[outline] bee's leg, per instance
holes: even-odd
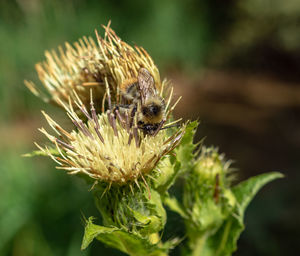
[[[129,127],[131,128],[133,125],[133,123],[134,117],[137,111],[137,107],[135,104],[134,107],[133,107],[131,112],[130,115],[130,123]]]
[[[159,124],[153,135],[154,136],[156,136],[159,131],[159,129],[160,131],[163,125],[166,121],[166,119],[163,119]]]
[[[123,115],[127,111],[130,109],[130,105],[120,104],[119,104],[115,106],[114,107],[112,111],[112,112],[114,115],[115,117],[116,115],[117,110],[119,113]]]
[[[119,119],[119,120],[122,124],[126,124],[125,123],[124,117],[128,111],[130,107],[129,105],[123,105],[119,104],[119,105],[114,106],[113,111],[112,109],[113,116],[115,119]]]

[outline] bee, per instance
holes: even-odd
[[[137,78],[133,78],[125,81],[120,87],[124,100],[128,102],[128,105],[119,105],[119,109],[124,108],[130,111],[130,114],[132,118],[136,115],[137,119],[137,125],[139,129],[143,130],[144,134],[156,135],[162,127],[165,122],[165,108],[166,108],[164,99],[160,96],[156,88],[154,78],[146,68],[140,68]]]

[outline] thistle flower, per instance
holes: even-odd
[[[162,94],[166,81],[161,82],[159,72],[152,59],[146,51],[141,47],[135,46],[134,48],[121,40],[110,27],[110,22],[107,26],[103,26],[105,30],[105,35],[102,39],[96,30],[97,44],[92,37],[84,37],[77,42],[75,42],[73,46],[68,43],[65,44],[65,50],[60,46],[58,50],[59,54],[55,51],[45,51],[46,61],[36,64],[36,69],[40,80],[50,95],[50,97],[43,93],[32,81],[25,81],[25,85],[29,88],[32,93],[46,101],[55,103],[63,108],[62,103],[67,104],[70,96],[73,107],[76,108],[74,103],[76,99],[75,92],[81,100],[85,106],[89,106],[89,93],[91,88],[93,88],[94,94],[94,99],[97,103],[106,97],[106,86],[110,87],[111,96],[113,102],[118,103],[121,96],[119,90],[120,85],[125,81],[137,77],[139,69],[142,67],[146,68],[152,75],[155,81],[157,90]]]
[[[195,172],[200,182],[206,182],[206,184],[212,186],[219,182],[218,185],[223,187],[228,188],[232,179],[232,171],[230,167],[231,161],[226,161],[224,154],[220,154],[216,148],[212,147],[208,147],[202,146],[200,156],[196,159],[195,164]]]
[[[230,189],[230,182],[232,178],[229,175],[231,171],[230,166],[231,162],[224,160],[224,154],[219,154],[217,149],[212,147],[211,148],[201,147],[201,154],[195,161],[193,171],[191,172],[185,187],[184,203],[185,207],[189,209],[189,221],[187,221],[187,226],[195,236],[195,233],[208,232],[214,233],[221,225],[235,205],[236,201]],[[207,214],[208,211],[211,214]]]
[[[78,97],[75,103],[88,120],[85,124],[74,110],[70,101],[68,105],[60,102],[66,110],[69,117],[77,129],[70,132],[66,131],[49,116],[44,111],[43,113],[46,119],[58,136],[51,135],[43,128],[40,129],[56,147],[60,155],[55,155],[50,151],[48,147],[43,148],[37,144],[37,146],[59,164],[59,169],[65,169],[71,174],[83,173],[94,179],[111,185],[116,184],[122,185],[127,183],[136,182],[141,177],[145,182],[145,176],[151,176],[153,170],[161,158],[165,156],[177,146],[181,139],[184,132],[184,128],[180,129],[171,136],[167,136],[167,130],[162,130],[155,136],[144,135],[142,131],[137,127],[136,118],[133,119],[126,114],[122,115],[120,113],[114,114],[109,110],[97,116],[91,94],[90,109],[90,114],[87,110],[85,106],[76,93],[73,94]]]
[[[161,178],[166,172],[162,166],[166,166],[169,161],[167,157],[180,142],[185,132],[185,125],[176,129],[163,129],[172,126],[180,120],[170,121],[173,110],[181,98],[173,103],[173,88],[166,80],[161,82],[158,70],[148,53],[141,47],[132,47],[122,41],[109,26],[105,27],[105,35],[102,39],[96,31],[98,45],[90,38],[85,37],[74,44],[75,49],[67,43],[65,52],[59,47],[60,56],[55,52],[46,52],[47,61],[36,65],[39,77],[50,94],[50,98],[43,95],[32,82],[25,81],[28,88],[36,95],[47,101],[52,101],[66,110],[68,116],[75,126],[74,130],[68,132],[43,111],[44,116],[56,135],[52,135],[43,128],[39,129],[52,143],[52,147],[35,145],[45,154],[51,157],[58,165],[57,169],[64,169],[70,174],[81,174],[93,182],[95,203],[102,217],[105,231],[111,230],[110,238],[119,240],[119,232],[125,235],[125,239],[118,243],[127,253],[138,244],[143,253],[136,253],[142,255],[153,255],[154,250],[160,253],[168,250],[172,244],[164,246],[160,243],[158,237],[166,222],[166,213],[164,209],[160,192],[156,190]],[[141,106],[146,93],[161,100],[163,113],[151,123],[147,121],[141,121],[141,116],[145,112]],[[144,86],[133,100],[127,99],[127,91],[120,91],[129,82],[135,85]],[[91,232],[88,224],[86,228],[83,249],[95,238],[102,240],[100,234],[94,237],[95,231]],[[146,70],[151,78],[151,84],[148,79],[141,80],[141,70]],[[158,163],[165,158],[158,168]]]

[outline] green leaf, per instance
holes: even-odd
[[[237,241],[241,233],[244,229],[244,213],[248,205],[253,198],[259,190],[266,184],[277,178],[282,178],[283,176],[281,173],[275,172],[255,176],[239,184],[232,189],[232,191],[237,200],[236,206],[234,210],[224,222],[223,224],[216,234],[208,238],[202,250],[201,256],[230,256],[237,248]]]
[[[173,159],[171,159],[175,156],[171,156],[167,158],[160,162],[158,169],[160,170],[160,174],[159,176],[155,178],[155,184],[154,182],[157,191],[163,196],[174,183],[180,169],[180,163]]]
[[[197,145],[193,143],[194,136],[196,131],[197,126],[198,128],[198,123],[197,121],[193,121],[188,124],[184,135],[179,146],[175,150],[177,162],[178,160],[181,165],[180,172],[182,173],[188,171],[192,167],[193,163],[194,155],[194,151]]]
[[[176,212],[183,217],[186,217],[186,214],[183,208],[177,200],[178,199],[170,197],[170,195],[166,194],[167,190],[174,184],[179,175],[185,173],[193,168],[194,160],[194,152],[197,145],[193,143],[195,133],[198,126],[198,122],[194,121],[187,124],[186,126],[185,133],[179,145],[175,150],[176,157],[172,156],[162,163],[162,166],[158,167],[161,169],[161,173],[167,173],[168,175],[163,178],[159,177],[158,180],[159,181],[157,189],[161,195],[165,194],[164,203],[168,205],[170,209]]]
[[[154,190],[151,190],[151,198],[148,202],[147,204],[148,210],[152,210],[153,214],[147,215],[146,215],[144,211],[139,211],[139,209],[134,210],[128,206],[128,208],[131,212],[134,218],[138,221],[139,225],[139,233],[144,236],[150,235],[150,234],[158,232],[163,229],[164,226],[166,222],[166,213],[164,208],[162,204],[160,194]]]
[[[172,243],[168,244],[164,246],[159,246],[158,244],[154,244],[148,239],[141,236],[136,233],[131,233],[126,230],[120,228],[114,227],[106,227],[93,224],[93,217],[90,217],[87,222],[85,229],[84,237],[82,242],[81,249],[86,249],[91,242],[96,239],[102,242],[108,246],[119,250],[130,255],[134,255],[161,256],[166,256],[169,248],[171,247]]]
[[[194,155],[194,151],[197,145],[198,144],[193,144],[193,140],[196,129],[198,125],[198,121],[194,121],[187,124],[185,129],[185,133],[178,147],[174,151],[177,157],[171,156],[161,161],[159,168],[162,175],[156,178],[156,188],[158,192],[162,195],[174,184],[178,176],[179,175],[191,169],[193,164]]]
[[[272,173],[267,173],[263,174],[250,178],[247,180],[242,182],[234,187],[232,190],[239,204],[239,209],[242,213],[259,190],[266,184],[270,182],[275,179],[282,178],[284,177],[284,175],[278,172],[270,172]]]
[[[94,217],[90,217],[86,223],[84,235],[81,247],[82,250],[86,249],[88,246],[93,240],[93,239],[102,234],[110,234],[114,232],[115,231],[120,230],[117,228],[111,228],[100,226],[93,224]]]
[[[49,156],[47,152],[40,150],[35,150],[29,153],[26,153],[21,156],[26,157],[42,156]],[[60,154],[56,148],[50,148],[49,146],[48,150],[49,148],[49,152],[53,155],[55,155],[59,156]]]
[[[188,217],[184,208],[183,207],[178,201],[175,197],[166,197],[164,203],[173,211],[177,213],[183,218],[187,219]]]

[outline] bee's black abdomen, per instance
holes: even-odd
[[[146,124],[142,123],[139,127],[142,131],[143,129],[144,134],[149,134],[151,135],[155,133],[159,126],[159,124]]]

